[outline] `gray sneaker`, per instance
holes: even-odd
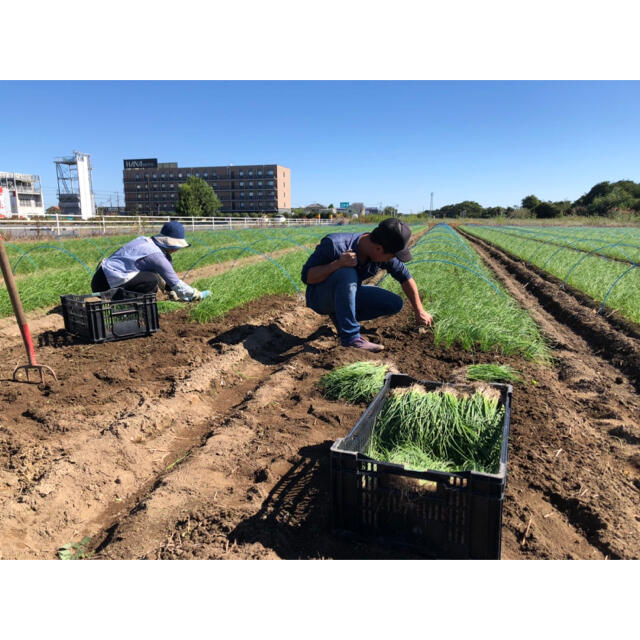
[[[383,350],[385,346],[370,342],[366,340],[361,337],[357,337],[350,342],[344,346],[357,348],[372,352],[379,352]]]

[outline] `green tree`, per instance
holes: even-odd
[[[221,204],[219,199],[212,188],[202,179],[192,175],[186,182],[179,186],[175,210],[180,216],[213,216],[220,208]]]
[[[551,202],[541,202],[535,207],[534,212],[537,218],[553,218],[558,217],[562,215],[562,211],[560,207],[556,204]]]
[[[394,207],[390,206],[386,206],[383,211],[383,215],[386,217],[392,217],[396,215],[397,215],[397,209]]]
[[[528,209],[532,211],[541,203],[540,199],[533,195],[529,195],[521,200],[522,207]]]

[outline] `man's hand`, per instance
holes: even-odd
[[[416,324],[420,326],[432,326],[433,322],[433,317],[423,309],[415,312]]]
[[[338,261],[340,268],[345,267],[355,267],[357,264],[357,257],[355,252],[351,251],[346,251],[340,255]]]

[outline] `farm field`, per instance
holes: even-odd
[[[640,230],[633,228],[581,228],[541,229],[504,227],[470,226],[462,225],[462,230],[488,241],[530,264],[557,277],[564,284],[583,292],[600,304],[602,310],[615,311],[636,323],[640,323],[640,268]]]
[[[0,382],[0,552],[1,558],[56,558],[62,546],[79,542],[80,557],[185,559],[190,558],[419,558],[409,551],[334,537],[330,532],[329,447],[349,431],[366,406],[327,400],[317,387],[321,377],[334,367],[366,359],[388,364],[420,380],[463,381],[467,365],[486,363],[508,364],[521,375],[514,387],[502,537],[502,558],[637,558],[640,554],[640,528],[636,513],[640,483],[640,398],[640,339],[625,333],[562,290],[550,300],[546,282],[533,279],[526,287],[513,260],[440,224],[422,234],[414,230],[413,261],[408,265],[436,322],[433,331],[417,331],[407,304],[399,315],[363,323],[365,337],[384,343],[386,351],[371,355],[341,347],[331,324],[305,307],[283,267],[300,288],[299,271],[309,252],[288,242],[270,251],[280,267],[256,255],[230,269],[212,262],[191,281],[215,293],[197,306],[164,304],[160,331],[148,338],[94,345],[83,344],[62,330],[62,318],[43,302],[30,317],[39,361],[54,368],[60,381],[38,386],[10,382],[13,367],[24,362],[24,350],[13,318],[0,319],[0,337],[5,355]],[[303,242],[309,251],[329,229]],[[397,290],[389,277],[379,284]],[[270,274],[261,284],[258,273]]]

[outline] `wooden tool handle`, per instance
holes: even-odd
[[[15,315],[21,330],[27,323],[26,319],[10,265],[4,242],[0,235],[0,265],[9,296],[14,310]]]

